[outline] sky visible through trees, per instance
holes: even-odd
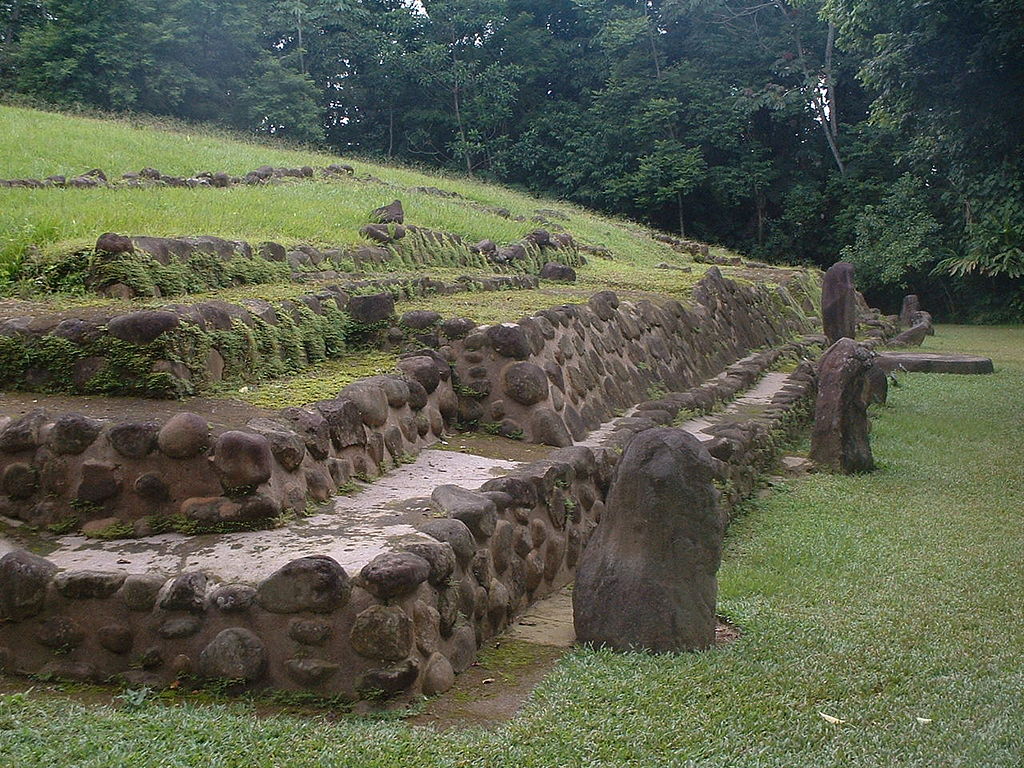
[[[339,152],[420,164],[490,179],[641,220],[660,228],[724,244],[764,260],[829,264],[841,257],[856,263],[860,284],[882,302],[892,302],[907,289],[923,293],[929,308],[946,316],[993,321],[1024,317],[1024,0],[333,0],[0,0],[0,88],[48,103],[154,113],[327,145]]]

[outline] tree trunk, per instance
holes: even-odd
[[[390,161],[393,156],[394,134],[394,106],[392,103],[389,107],[389,112],[388,131],[389,141],[388,146],[387,157]]]

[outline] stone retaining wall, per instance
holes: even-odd
[[[308,500],[324,502],[354,477],[371,478],[415,455],[438,438],[457,411],[448,363],[439,357],[413,356],[400,362],[403,375],[374,377],[350,384],[335,398],[300,408],[287,408],[250,421],[241,428],[214,433],[204,418],[184,411],[165,421],[109,423],[73,413],[52,416],[41,409],[17,419],[0,416],[0,513],[38,526],[57,525],[65,529],[85,524],[86,530],[101,535],[141,535],[171,529],[189,532],[208,528],[263,525],[284,512],[305,512]]]
[[[458,378],[460,422],[481,424],[505,436],[522,436],[532,442],[566,447],[622,410],[663,391],[681,391],[715,374],[754,348],[775,346],[811,329],[810,317],[815,311],[808,277],[791,280],[787,287],[746,285],[724,278],[714,266],[694,289],[694,305],[687,307],[675,300],[658,305],[650,301],[622,302],[611,292],[597,293],[586,306],[561,306],[518,321],[481,328],[452,344]]]
[[[11,672],[156,686],[187,678],[234,680],[255,688],[270,687],[363,698],[443,692],[472,661],[479,646],[529,605],[572,579],[582,550],[599,521],[622,440],[628,433],[676,419],[682,409],[706,410],[751,383],[785,352],[797,349],[788,339],[808,322],[790,291],[739,287],[713,270],[695,292],[696,306],[619,303],[613,294],[599,294],[585,307],[563,307],[514,324],[461,332],[469,335],[431,355],[408,356],[399,363],[403,379],[382,377],[352,385],[336,400],[281,412],[273,424],[250,424],[247,431],[222,433],[209,449],[204,428],[185,415],[177,425],[137,426],[112,439],[113,427],[75,420],[60,427],[36,413],[0,430],[0,447],[11,458],[2,475],[8,504],[37,515],[47,508],[15,497],[24,479],[71,476],[34,470],[30,457],[78,468],[68,492],[117,488],[119,497],[138,496],[171,470],[165,467],[129,478],[95,466],[131,444],[150,447],[144,461],[181,464],[211,484],[210,495],[178,503],[178,512],[223,522],[274,497],[330,491],[362,462],[369,473],[374,459],[393,460],[423,444],[408,436],[431,440],[458,411],[491,408],[514,387],[535,385],[544,397],[505,413],[534,428],[521,414],[549,413],[568,431],[567,407],[598,423],[610,411],[642,401],[637,415],[621,420],[605,448],[568,447],[473,490],[439,485],[430,498],[436,518],[418,526],[420,532],[350,575],[337,562],[311,552],[256,584],[223,584],[211,573],[153,574],[61,572],[44,559],[16,551],[0,559],[0,663]],[[811,390],[802,366],[765,411],[744,421],[730,420],[713,443],[726,507],[750,490],[758,469],[773,457],[780,433],[800,411]],[[752,346],[769,343],[777,337],[789,345],[726,366]],[[502,397],[469,388],[493,377]],[[451,362],[463,378],[456,384],[445,380]],[[720,375],[698,387],[687,386],[718,371]],[[477,365],[494,374],[473,376]]]
[[[223,584],[210,573],[142,574],[59,570],[46,560],[18,550],[0,559],[0,665],[9,672],[132,685],[164,686],[178,680],[226,680],[257,689],[269,687],[372,699],[444,692],[472,662],[481,643],[499,631],[530,604],[571,581],[583,549],[600,520],[619,453],[615,448],[566,447],[507,476],[493,479],[474,491],[446,485],[435,488],[430,503],[438,517],[419,526],[421,532],[367,564],[358,574],[348,574],[335,561],[315,554],[292,561],[258,584]],[[734,447],[718,464],[723,486],[772,457],[778,436],[811,393],[806,369],[800,367],[767,410],[748,425],[732,424],[738,436],[723,433],[720,444]],[[725,514],[738,496],[730,492],[723,497]],[[751,371],[768,363],[763,358],[746,367]],[[645,427],[635,422],[623,429],[634,432]]]
[[[395,313],[395,296],[447,295],[465,291],[527,290],[538,287],[538,279],[527,274],[441,282],[430,278],[373,280],[330,286],[283,301],[249,299],[234,303],[216,300],[123,312],[92,308],[59,312],[50,311],[0,320],[0,386],[19,390],[156,397],[174,397],[202,393],[224,379],[251,381],[297,371],[321,360],[343,356],[350,342],[365,343],[372,333],[398,326],[392,345],[421,338],[425,328],[402,328]],[[444,325],[435,322],[432,333],[444,335]]]
[[[52,188],[87,189],[100,187],[119,188],[181,187],[194,188],[225,188],[241,184],[256,185],[279,183],[286,179],[312,179],[318,172],[321,177],[329,179],[354,175],[354,169],[346,164],[331,164],[318,170],[308,166],[297,168],[262,166],[241,176],[232,175],[226,172],[201,172],[189,177],[169,175],[150,167],[134,172],[124,173],[121,178],[112,180],[102,169],[96,168],[75,176],[51,175],[44,179],[28,178],[0,179],[0,188],[20,188],[37,189]]]

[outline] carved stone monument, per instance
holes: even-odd
[[[710,647],[715,640],[717,581],[724,525],[717,508],[718,492],[712,483],[713,461],[704,446],[688,432],[667,428],[642,431],[627,444],[611,486],[604,516],[582,557],[573,594],[575,630],[579,641],[620,650],[644,650],[656,652],[697,650]]]
[[[851,339],[842,338],[830,347],[821,358],[818,371],[818,392],[812,436],[810,458],[818,467],[847,474],[870,471],[874,465],[869,439],[869,426],[865,396],[867,378],[875,357],[874,353]]]

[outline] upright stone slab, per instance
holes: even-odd
[[[604,515],[582,557],[573,594],[574,623],[578,640],[619,650],[682,651],[710,648],[715,640],[717,579],[724,525],[717,508],[718,493],[713,484],[712,457],[697,439],[682,430],[659,428],[638,433],[627,445],[612,483]]]
[[[918,296],[914,294],[904,296],[901,311],[899,316],[899,320],[901,327],[908,328],[912,326],[915,314],[920,310],[920,305]]]
[[[820,359],[818,375],[818,390],[811,446],[810,458],[818,467],[848,474],[873,470],[874,464],[869,439],[869,426],[865,396],[867,378],[874,361],[874,353],[851,339],[842,338],[831,346]]]
[[[822,284],[822,315],[824,332],[831,345],[843,337],[854,339],[856,335],[857,305],[854,284],[854,266],[847,262],[837,262],[825,273]]]

